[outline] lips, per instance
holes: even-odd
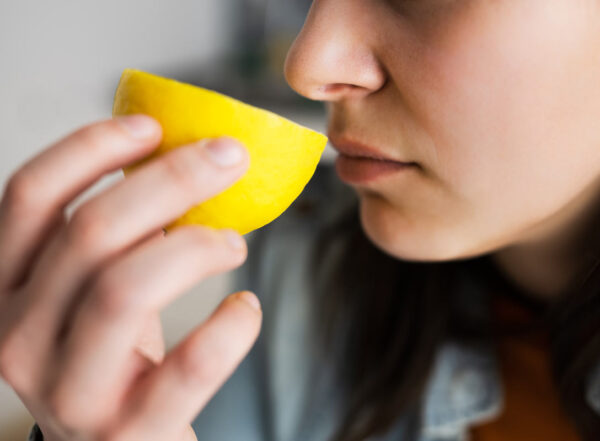
[[[392,157],[381,152],[376,148],[361,142],[355,141],[348,138],[338,136],[331,134],[328,135],[329,140],[334,148],[336,150],[342,155],[354,158],[364,158],[373,159],[381,161],[387,161],[406,165],[415,164],[414,162]]]
[[[383,153],[378,149],[369,145],[360,142],[354,141],[346,137],[338,136],[334,134],[328,134],[329,140],[333,146],[340,154],[336,159],[336,170],[339,177],[344,181],[348,183],[365,185],[390,175],[396,175],[403,171],[413,170],[417,168],[417,163],[400,159]]]
[[[352,157],[341,154],[336,160],[335,165],[338,176],[344,181],[348,183],[359,184],[366,184],[387,176],[394,174],[395,175],[402,171],[406,171],[414,168],[411,164],[360,157]]]

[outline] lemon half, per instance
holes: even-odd
[[[163,138],[161,144],[153,154],[124,169],[125,175],[145,162],[174,148],[209,137],[230,136],[242,142],[249,151],[250,163],[247,173],[223,192],[192,208],[179,218],[167,226],[167,230],[179,225],[190,224],[199,224],[216,228],[230,228],[244,234],[264,226],[282,214],[300,194],[314,173],[327,142],[325,135],[297,124],[272,112],[252,106],[217,92],[133,69],[124,69],[115,94],[113,109],[113,116],[141,113],[149,115],[159,121],[163,129]]]

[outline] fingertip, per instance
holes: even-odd
[[[246,251],[247,245],[245,239],[235,230],[228,228],[221,230],[221,232],[225,238],[228,244],[233,250],[238,251]]]
[[[125,130],[131,137],[138,139],[149,139],[162,134],[162,127],[156,119],[148,115],[142,114],[133,114],[131,115],[125,115],[116,117],[115,119]]]
[[[235,144],[244,149],[244,150],[248,150],[245,144],[240,140],[230,135],[221,135],[216,138],[214,138],[215,141],[220,140],[224,142]]]
[[[212,140],[218,143],[222,143],[231,144],[239,148],[241,155],[240,161],[238,165],[242,166],[242,169],[247,170],[250,164],[250,152],[246,144],[240,140],[232,136],[228,135],[222,135]]]
[[[261,304],[257,296],[253,293],[249,291],[242,291],[236,294],[238,300],[239,300],[250,306],[253,309],[258,312],[262,312]]]

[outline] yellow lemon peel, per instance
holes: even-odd
[[[313,175],[327,142],[325,135],[302,126],[272,112],[252,106],[217,92],[134,69],[124,69],[114,97],[113,116],[141,113],[154,117],[163,127],[163,138],[158,148],[149,156],[124,169],[125,175],[146,162],[172,149],[206,138],[212,138],[225,135],[235,138],[243,143],[249,152],[250,164],[247,173],[223,192],[195,206],[166,227],[167,230],[186,224],[199,224],[215,228],[232,228],[242,235],[266,225],[282,214],[300,194]]]

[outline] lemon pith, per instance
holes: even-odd
[[[147,161],[170,150],[201,139],[228,135],[242,142],[248,150],[250,159],[249,171],[230,187],[219,194],[187,211],[184,215],[167,226],[167,230],[179,225],[199,224],[217,228],[231,228],[243,235],[269,223],[283,213],[300,194],[314,173],[327,142],[325,135],[307,128],[269,111],[252,106],[217,92],[133,69],[125,69],[116,90],[113,107],[113,116],[141,113],[154,117],[161,123],[163,130],[163,140],[153,154],[124,169],[125,175]]]

